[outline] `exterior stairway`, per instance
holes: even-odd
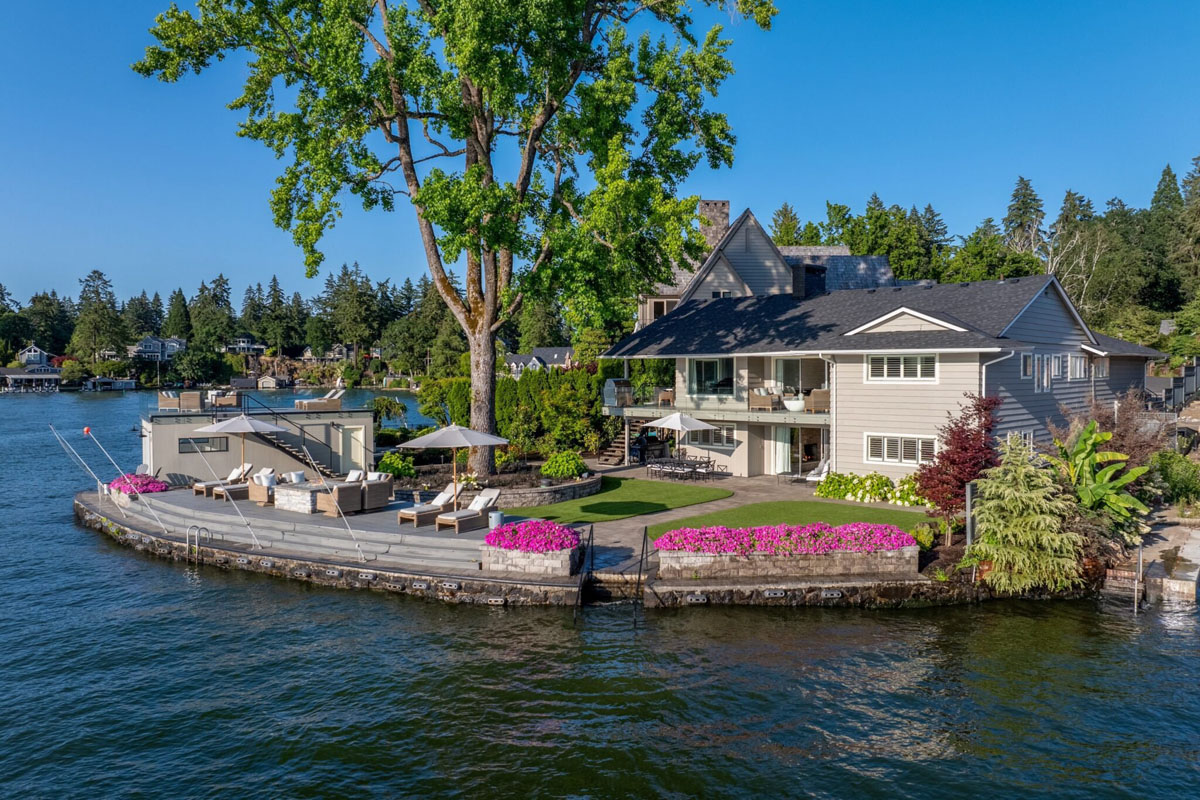
[[[312,457],[311,461],[304,451],[273,433],[263,433],[258,435],[262,440],[279,450],[291,456],[307,467],[311,464],[315,464],[317,471],[325,478],[337,478],[341,476],[330,467],[322,462],[316,455],[309,452]]]
[[[598,453],[598,460],[600,464],[613,466],[624,464],[624,434],[623,432]],[[638,436],[644,424],[644,420],[632,419],[629,422],[631,440]]]

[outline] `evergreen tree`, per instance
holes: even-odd
[[[793,208],[785,201],[773,214],[770,230],[771,237],[777,246],[790,246],[800,244],[800,221]]]
[[[1184,300],[1184,280],[1175,259],[1184,241],[1184,200],[1175,174],[1169,164],[1163,170],[1148,210],[1144,216],[1145,225],[1142,240],[1144,281],[1141,300],[1151,308],[1162,311],[1171,311],[1180,307]]]
[[[1200,155],[1192,159],[1192,167],[1184,179],[1182,192],[1184,203],[1180,216],[1179,237],[1173,254],[1175,262],[1187,281],[1190,296],[1195,297],[1200,295]]]
[[[1019,176],[1013,191],[1007,213],[1003,220],[1004,243],[1010,249],[1018,253],[1035,254],[1039,252],[1044,241],[1044,232],[1041,227],[1045,217],[1041,199],[1034,190],[1030,181],[1023,176]]]
[[[518,322],[518,352],[528,354],[536,347],[550,347],[561,346],[567,343],[562,319],[551,301],[527,300],[523,303]]]
[[[211,287],[202,282],[195,296],[189,306],[193,340],[190,347],[213,351],[228,343],[236,333],[228,279],[220,273],[212,282]]]
[[[75,324],[73,309],[70,303],[62,301],[53,289],[50,293],[36,293],[27,305],[17,313],[29,323],[29,337],[42,348],[53,354],[62,354],[66,352]]]
[[[161,334],[166,337],[180,338],[186,341],[191,339],[192,333],[192,328],[188,304],[182,289],[177,289],[171,293],[168,302],[167,312],[161,327]]]
[[[798,244],[806,246],[816,246],[821,244],[822,240],[822,236],[820,227],[812,221],[807,221],[800,232]]]
[[[967,558],[977,563],[991,561],[992,568],[983,579],[1000,592],[1021,593],[1040,588],[1055,590],[1067,589],[1079,582],[1081,537],[1063,529],[1063,520],[1072,514],[1076,503],[1062,494],[1052,470],[1034,465],[1032,452],[1019,437],[1010,437],[1003,446],[1000,464],[978,480],[974,509],[977,540],[967,551]]]
[[[69,345],[70,352],[81,360],[96,361],[103,350],[112,350],[123,356],[123,349],[128,342],[128,334],[118,309],[111,282],[100,270],[92,270],[86,277],[80,280],[79,314]]]
[[[263,333],[263,321],[266,303],[262,285],[259,283],[254,286],[249,286],[245,289],[238,325],[243,331],[252,335],[257,338],[266,338]]]
[[[291,316],[287,301],[277,277],[273,274],[264,297],[261,324],[261,335],[267,345],[275,350],[276,355],[283,355],[285,347],[294,339],[291,333]]]
[[[137,338],[147,335],[153,334],[156,330],[154,311],[151,300],[144,290],[140,295],[133,296],[126,302],[122,312],[123,321],[130,336]]]
[[[19,310],[19,305],[8,289],[2,284],[0,284],[0,312],[6,312],[13,313]]]
[[[412,313],[419,298],[417,291],[411,279],[407,276],[397,291],[395,300],[396,312],[398,317],[406,316]]]
[[[161,335],[161,331],[165,316],[165,311],[163,302],[159,293],[155,292],[151,301],[151,316],[153,324],[152,334]]]

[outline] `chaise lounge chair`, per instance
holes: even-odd
[[[805,481],[810,482],[819,482],[823,480],[827,474],[829,469],[829,459],[825,458],[820,461],[816,467],[805,476]]]
[[[337,411],[341,410],[341,399],[346,390],[341,388],[319,399],[301,400],[296,401],[296,407],[301,410],[308,411]]]
[[[489,488],[481,491],[472,501],[466,509],[448,512],[438,515],[435,519],[435,531],[440,531],[442,527],[453,528],[455,534],[487,526],[487,513],[495,506],[501,490],[494,488]]]
[[[194,495],[211,496],[213,489],[219,486],[231,485],[239,482],[247,475],[252,468],[252,464],[245,463],[231,471],[228,477],[223,480],[201,481],[193,482],[192,486]]]
[[[294,403],[295,408],[302,411],[308,403],[315,402],[332,398],[338,389],[334,388],[329,390],[325,395],[320,398],[304,398],[295,400]]]
[[[158,411],[171,410],[180,411],[180,399],[177,393],[173,391],[158,391]]]
[[[268,476],[274,476],[274,467],[264,467],[248,479],[238,483],[214,487],[211,493],[214,499],[220,498],[224,501],[247,499],[249,495],[249,487],[257,483]]]
[[[180,411],[202,411],[204,407],[203,395],[198,391],[180,392]]]
[[[440,514],[450,509],[456,496],[458,486],[451,483],[429,503],[418,505],[403,509],[398,512],[398,522],[401,526],[407,520],[411,520],[414,527],[421,527],[430,523]]]

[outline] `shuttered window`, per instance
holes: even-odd
[[[871,462],[912,464],[920,464],[934,459],[936,446],[934,437],[919,437],[896,435],[868,434],[866,438],[866,461]]]
[[[867,381],[932,381],[937,379],[937,357],[934,353],[920,355],[870,355],[867,361]]]

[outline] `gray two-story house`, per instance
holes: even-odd
[[[736,259],[723,250],[732,242],[741,253],[751,249],[737,242],[739,224],[733,225],[692,279],[673,310],[650,322],[610,350],[606,357],[619,359],[664,358],[676,361],[674,383],[640,406],[627,394],[611,393],[605,413],[641,422],[680,410],[717,427],[689,435],[688,450],[707,452],[734,475],[801,474],[816,469],[856,473],[876,471],[898,479],[937,454],[938,428],[960,409],[965,392],[1000,396],[998,433],[1045,442],[1048,422],[1063,422],[1062,408],[1082,409],[1095,400],[1106,401],[1131,388],[1144,388],[1147,360],[1163,357],[1157,351],[1097,334],[1087,327],[1056,280],[1049,275],[972,283],[899,285],[886,267],[863,257],[838,254],[841,264],[824,264],[819,276],[813,263],[830,255],[781,253],[747,212],[740,220],[741,236],[767,239],[754,244],[764,256],[750,263],[751,269],[776,276],[773,281],[730,283],[724,264],[740,274]],[[839,288],[857,282],[867,288]]]

